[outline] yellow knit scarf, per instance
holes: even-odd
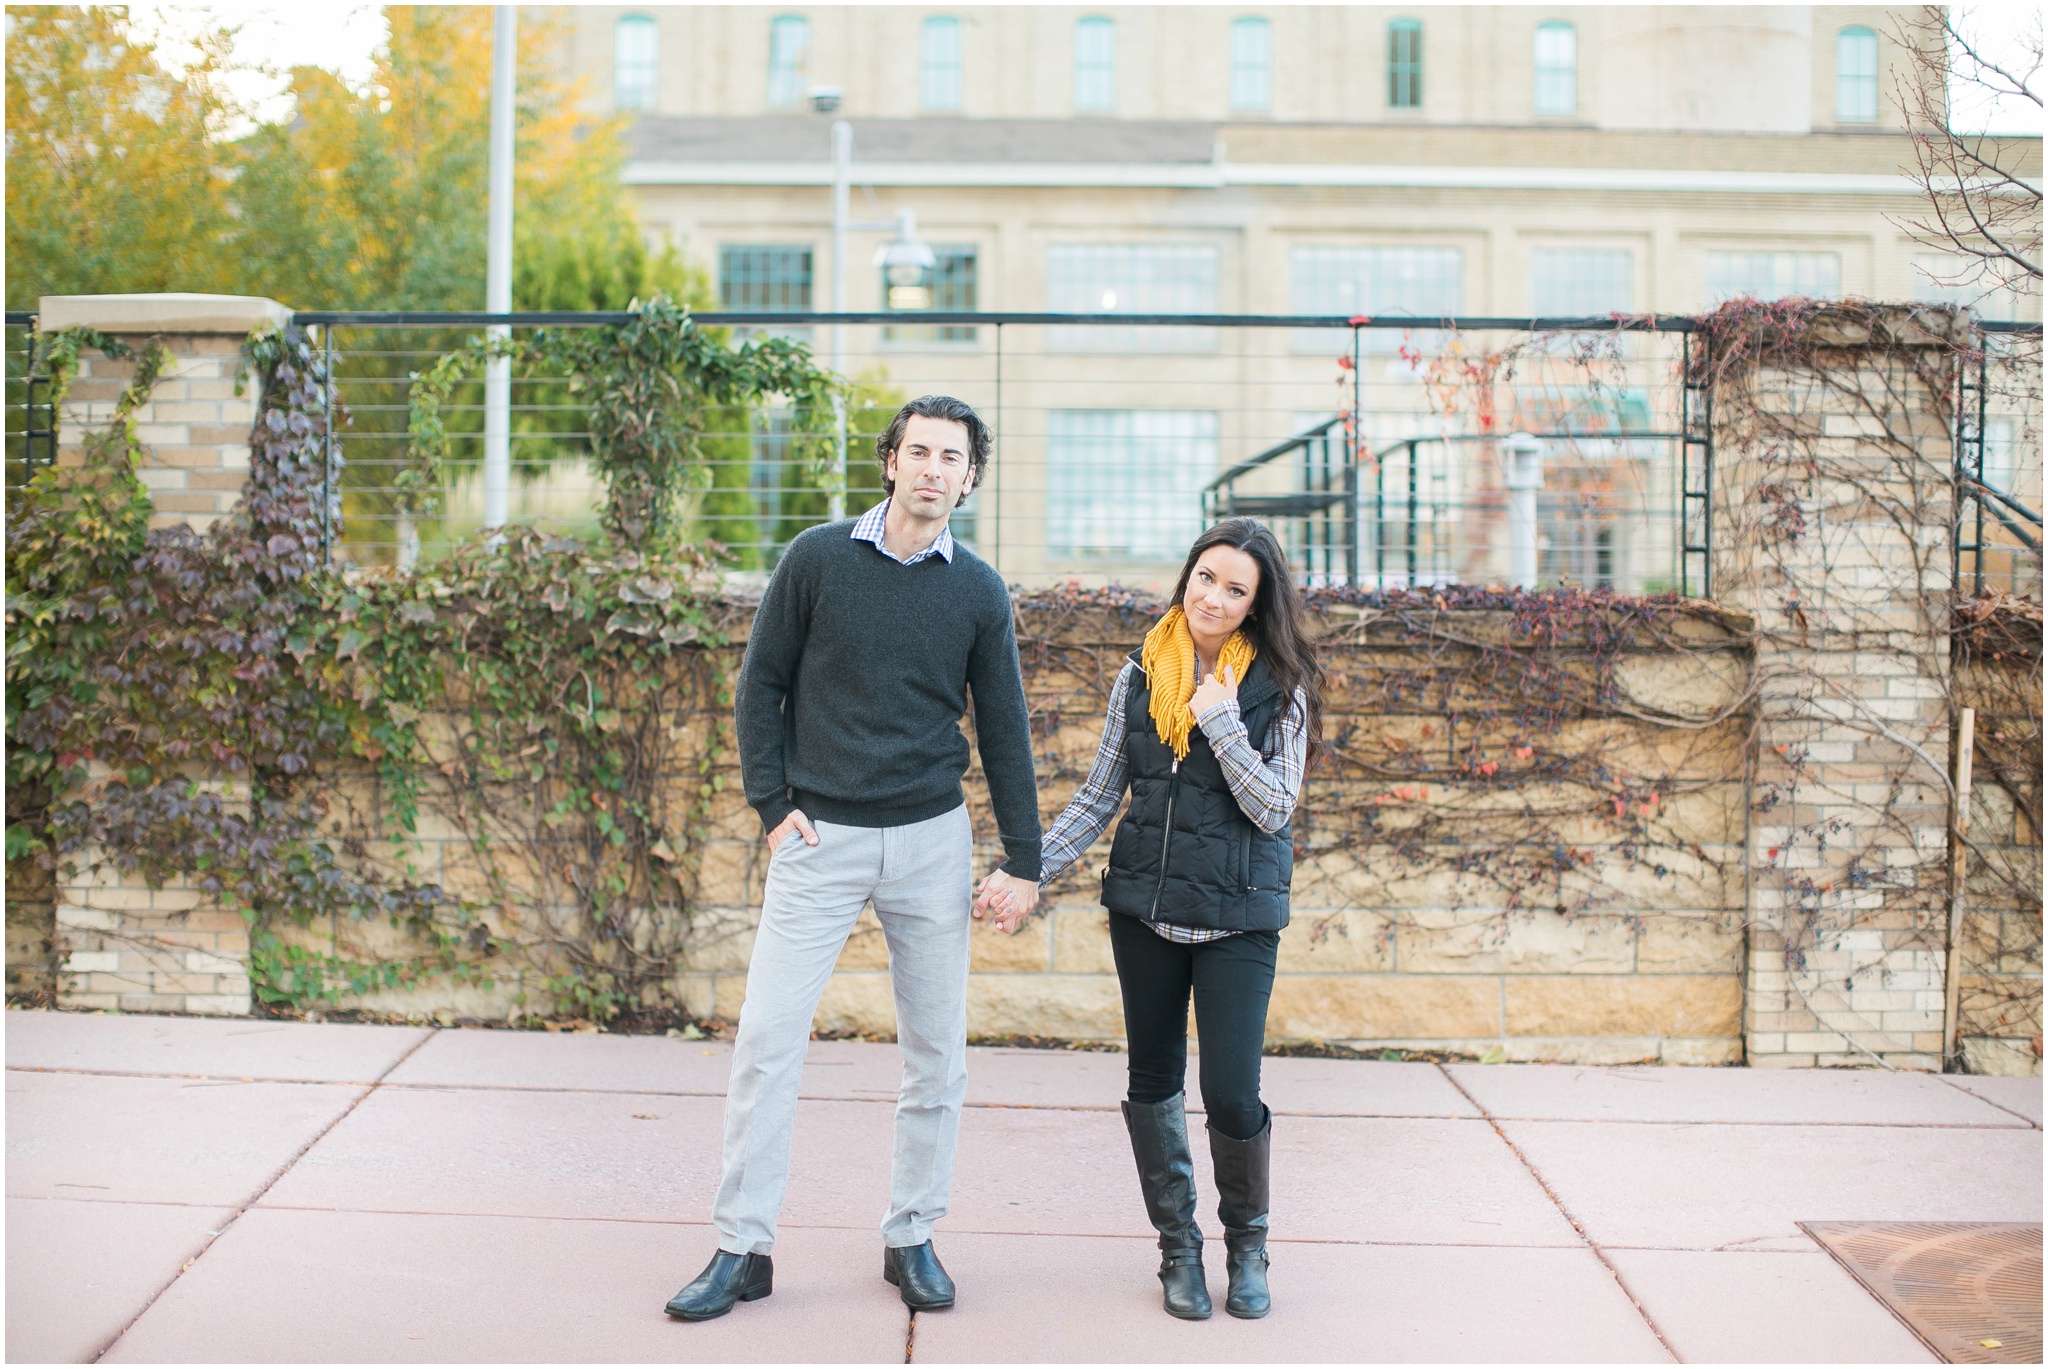
[[[1197,661],[1195,648],[1182,606],[1174,605],[1147,634],[1141,647],[1140,664],[1148,678],[1150,689],[1149,711],[1159,740],[1172,749],[1177,759],[1185,760],[1195,720],[1189,703],[1197,686]],[[1214,672],[1219,677],[1227,665],[1234,670],[1234,678],[1241,686],[1257,650],[1241,630],[1234,632],[1220,650]]]

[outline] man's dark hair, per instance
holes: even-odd
[[[967,431],[971,478],[968,492],[981,486],[991,454],[993,436],[988,426],[968,404],[951,396],[925,395],[906,403],[877,438],[875,449],[885,491],[893,496],[893,480],[889,477],[888,462],[901,444],[909,419],[918,416],[960,423]],[[964,503],[967,493],[963,493],[960,502]]]

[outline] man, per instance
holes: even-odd
[[[958,724],[972,695],[977,738],[1006,859],[981,888],[994,926],[1014,933],[1036,903],[1041,837],[1025,701],[1008,593],[998,573],[950,536],[948,518],[987,471],[990,430],[964,401],[929,395],[906,404],[876,443],[888,498],[859,519],[811,528],[792,541],[771,580],[753,626],[735,694],[736,727],[746,796],[766,828],[770,860],[726,1102],[722,1180],[712,1209],[720,1247],[703,1273],[666,1304],[670,1316],[703,1321],[772,1292],[771,1248],[784,1191],[800,1081],[814,1011],[850,930],[870,899],[887,938],[904,1074],[896,1114],[891,1198],[883,1222],[885,1278],[916,1311],[952,1306],[955,1289],[932,1248],[932,1224],[947,1211],[959,1115],[964,1098],[972,833],[960,783],[970,756]]]

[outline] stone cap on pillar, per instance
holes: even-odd
[[[266,324],[281,329],[291,318],[292,310],[269,298],[196,293],[153,293],[147,294],[77,295],[43,296],[39,301],[38,326],[44,334],[83,326],[109,334],[205,333],[244,336]]]

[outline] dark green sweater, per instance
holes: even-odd
[[[972,693],[976,734],[1009,874],[1036,881],[1040,872],[1040,826],[1027,713],[1008,591],[995,570],[956,541],[951,563],[936,554],[907,567],[851,535],[852,519],[810,528],[793,540],[772,576],[752,628],[736,690],[735,715],[745,794],[769,829],[798,807],[810,818],[862,827],[900,826],[939,816],[964,803],[961,781],[970,759],[960,724]]]

